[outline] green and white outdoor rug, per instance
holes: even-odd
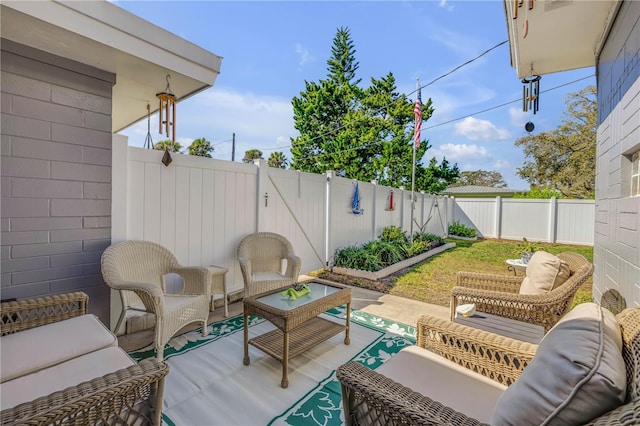
[[[404,347],[415,343],[415,328],[356,310],[351,315],[350,345],[344,345],[344,332],[289,361],[289,386],[286,390],[280,387],[282,371],[281,363],[250,345],[251,365],[243,366],[243,325],[242,314],[208,325],[209,333],[204,339],[198,329],[173,338],[165,349],[165,360],[171,368],[165,383],[163,419],[165,425],[236,425],[240,426],[263,425],[314,425],[331,426],[344,424],[339,381],[335,379],[335,368],[349,361],[355,360],[375,369]],[[250,317],[250,338],[274,329],[273,325],[260,317]],[[346,313],[343,306],[324,313],[327,318],[343,321]],[[136,361],[153,355],[151,347],[129,353]]]

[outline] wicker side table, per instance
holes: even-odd
[[[271,291],[244,299],[244,365],[249,365],[250,361],[248,350],[248,344],[253,345],[282,363],[282,377],[281,384],[282,388],[288,388],[288,360],[300,354],[335,335],[345,330],[344,345],[350,344],[349,332],[350,320],[351,289],[347,287],[334,283],[316,280],[307,283],[311,290],[310,294],[293,301],[281,295],[282,289]],[[254,315],[262,317],[275,325],[276,329],[262,335],[249,339],[248,326],[248,315]],[[346,305],[346,314],[345,325],[318,316],[327,310],[341,305]]]
[[[224,298],[224,316],[227,317],[229,316],[228,311],[228,298],[226,280],[226,273],[228,272],[228,268],[212,265],[207,266],[207,268],[210,272],[210,288],[209,288],[211,296],[210,305],[210,311],[213,312],[214,310],[214,303],[213,294],[218,293],[222,293]]]

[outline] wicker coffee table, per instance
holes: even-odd
[[[249,365],[250,361],[247,345],[251,344],[282,363],[282,377],[281,384],[282,388],[288,388],[288,360],[300,354],[344,330],[345,334],[344,342],[347,346],[350,342],[349,333],[351,294],[351,289],[338,284],[322,280],[314,280],[306,283],[311,290],[310,294],[301,297],[294,301],[280,294],[285,288],[245,298],[244,303],[244,365]],[[276,326],[274,330],[249,340],[248,325],[248,315],[260,316]],[[318,316],[327,310],[341,305],[346,305],[346,319],[344,325]]]

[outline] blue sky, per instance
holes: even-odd
[[[186,147],[196,138],[205,137],[215,145],[214,158],[231,160],[232,134],[236,134],[236,161],[240,161],[246,150],[254,148],[262,150],[266,159],[272,151],[282,151],[290,160],[290,138],[295,136],[291,99],[303,90],[305,81],[317,81],[326,77],[333,38],[338,27],[348,27],[355,47],[362,87],[368,85],[371,77],[379,78],[393,72],[399,90],[414,99],[416,77],[424,85],[508,38],[502,1],[441,1],[231,1],[116,1],[117,5],[210,51],[223,57],[221,72],[213,87],[178,104],[177,140]],[[504,44],[468,65],[422,90],[422,99],[432,98],[435,113],[422,127],[422,135],[431,145],[423,160],[446,158],[464,170],[494,170],[500,172],[511,189],[527,189],[529,184],[518,177],[516,169],[524,164],[522,150],[513,144],[516,139],[525,135],[524,124],[532,120],[536,132],[554,129],[564,117],[566,95],[595,82],[594,67],[542,76],[541,91],[587,77],[582,80],[542,94],[538,114],[523,113],[520,102],[522,85],[510,63],[508,44]],[[121,132],[129,137],[129,145],[143,147],[147,129],[146,122],[141,122]],[[481,111],[515,100],[519,101],[487,112]],[[166,139],[152,130],[153,141]],[[152,129],[157,129],[157,116],[152,119]]]

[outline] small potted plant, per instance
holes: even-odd
[[[520,253],[520,258],[523,264],[527,265],[534,252],[538,250],[537,246],[534,242],[528,241],[526,237],[523,237],[523,242],[519,245]]]

